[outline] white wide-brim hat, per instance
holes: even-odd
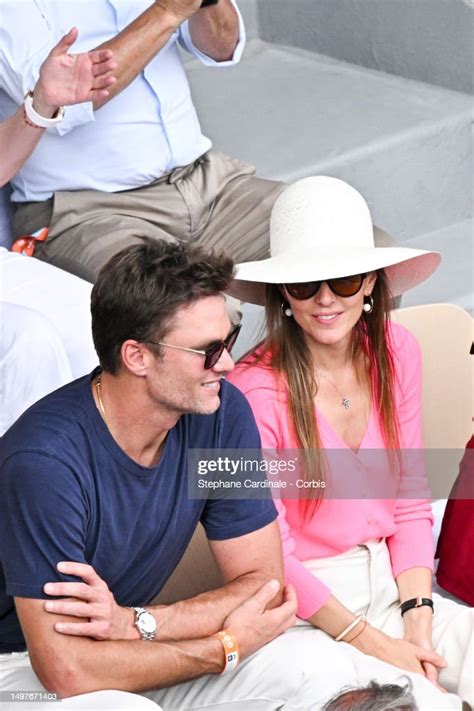
[[[342,277],[384,269],[392,296],[397,296],[421,283],[433,273],[441,261],[441,255],[437,252],[393,246],[374,246],[374,232],[391,239],[373,224],[368,206],[359,192],[340,179],[323,176],[315,176],[302,179],[289,186],[275,202],[270,219],[270,258],[252,262],[241,263],[236,266],[236,277],[228,292],[245,302],[265,305],[266,284],[300,283]]]

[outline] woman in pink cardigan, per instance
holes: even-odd
[[[368,206],[358,192],[338,179],[319,176],[302,180],[289,187],[277,200],[271,218],[271,259],[238,265],[233,295],[266,307],[267,336],[263,344],[242,360],[228,378],[247,395],[260,430],[263,447],[274,450],[304,450],[304,463],[277,501],[287,579],[296,589],[299,603],[298,616],[341,643],[341,654],[354,654],[354,648],[367,655],[368,666],[373,658],[424,676],[431,682],[473,704],[472,657],[473,610],[431,594],[433,552],[432,517],[423,465],[421,427],[421,367],[419,345],[410,333],[387,319],[393,297],[422,282],[437,268],[440,258],[436,253],[397,247],[374,247],[374,230]],[[447,696],[440,693],[439,708],[446,708]],[[426,654],[434,649],[441,656],[435,661]],[[285,453],[289,461],[297,451]]]

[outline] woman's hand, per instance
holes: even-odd
[[[353,641],[353,646],[364,653],[375,657],[383,661],[410,672],[416,672],[428,677],[425,670],[425,663],[433,667],[437,677],[438,669],[445,668],[447,665],[440,655],[434,652],[430,644],[425,641],[423,645],[406,639],[400,640],[391,637],[367,624],[365,630]]]
[[[115,600],[105,581],[97,574],[92,566],[86,564],[74,562],[60,562],[57,567],[59,572],[82,578],[82,583],[69,582],[47,583],[43,589],[47,594],[53,596],[66,596],[66,599],[45,602],[45,608],[47,612],[79,618],[77,622],[59,622],[55,624],[55,630],[63,634],[78,636],[86,636],[97,640],[140,639],[140,634],[134,624],[134,612],[129,608],[120,607]]]
[[[403,617],[405,629],[404,638],[405,640],[425,649],[433,650],[432,639],[432,620],[433,614],[430,607],[424,606],[417,608],[413,608],[405,613]],[[425,675],[434,685],[442,691],[447,691],[438,684],[438,668],[426,660],[422,664]]]
[[[51,51],[41,66],[39,79],[33,93],[33,105],[36,111],[46,118],[51,117],[59,107],[84,102],[95,101],[105,98],[110,94],[106,89],[117,81],[110,73],[116,68],[116,64],[112,59],[113,54],[111,50],[95,50],[78,54],[68,54],[69,50],[78,37],[78,28],[72,28],[58,43]]]

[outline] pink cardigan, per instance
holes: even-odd
[[[298,597],[298,615],[306,620],[326,603],[331,594],[330,589],[304,566],[302,561],[336,555],[373,538],[387,538],[394,578],[411,567],[433,568],[432,510],[428,498],[404,499],[338,499],[324,498],[319,510],[307,524],[301,524],[298,501],[288,499],[275,502],[279,510],[279,522],[282,537],[286,579],[295,586]],[[246,396],[253,410],[262,440],[262,448],[297,449],[288,416],[286,382],[265,362],[247,366],[244,360],[228,377]],[[400,449],[422,450],[421,419],[421,360],[419,347],[414,336],[398,324],[390,324],[389,330],[393,351],[396,377],[395,394],[400,426]],[[343,453],[353,460],[354,471],[358,472],[360,484],[368,486],[378,472],[373,469],[377,458],[377,468],[385,458],[385,449],[376,407],[374,402],[366,431],[357,453],[353,453],[316,408],[316,414],[321,441],[326,450],[348,450]],[[416,475],[424,479],[424,468],[421,464]],[[380,450],[374,458],[374,450]]]

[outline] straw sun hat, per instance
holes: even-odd
[[[436,252],[393,246],[374,246],[374,234],[389,237],[373,224],[367,204],[359,192],[343,181],[332,177],[316,176],[302,179],[291,185],[279,196],[272,210],[270,225],[270,259],[238,264],[236,268],[236,278],[228,292],[242,301],[261,305],[265,305],[265,287],[267,283],[277,284],[316,281],[364,273],[383,268],[387,276],[392,295],[397,296],[421,283],[433,273],[440,263],[441,255]]]

